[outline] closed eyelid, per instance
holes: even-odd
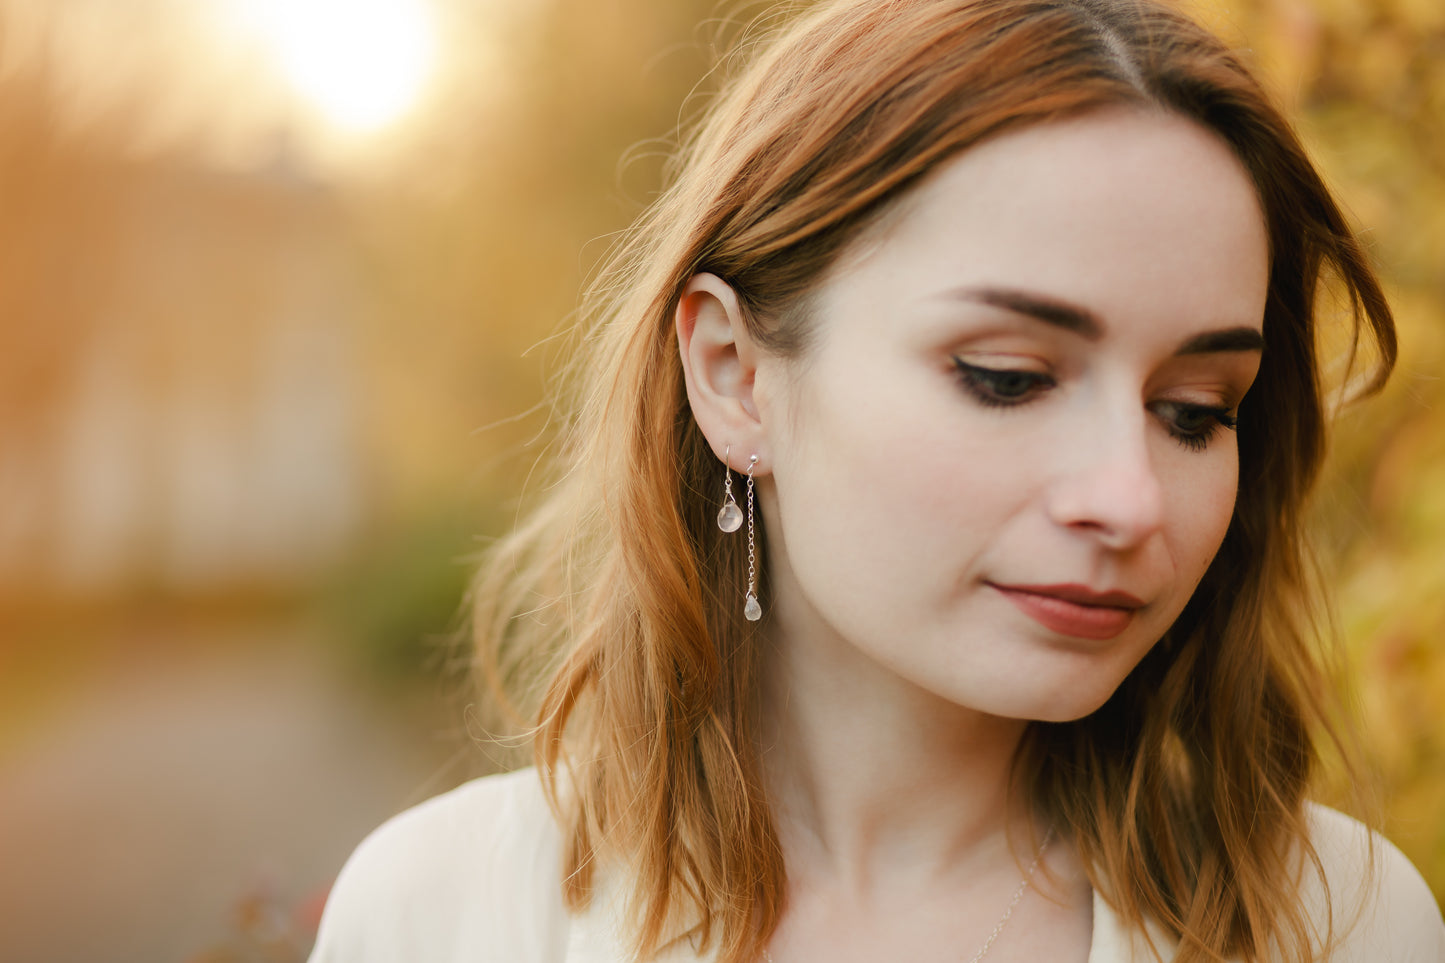
[[[1052,362],[1036,353],[1016,350],[982,348],[978,349],[955,351],[950,354],[950,360],[954,363],[1001,370],[1033,370],[1037,369],[1038,373],[1047,373],[1055,366]]]
[[[1184,405],[1206,405],[1233,410],[1238,407],[1254,383],[1258,367],[1253,362],[1258,357],[1235,353],[1234,356],[1211,356],[1221,361],[1201,359],[1184,367],[1174,364],[1156,375],[1144,388],[1145,395],[1164,401],[1178,402]]]
[[[1215,341],[1213,331],[1184,345],[1198,350],[1169,356],[1143,383],[1141,394],[1145,404],[1165,403],[1195,409],[1234,411],[1246,396],[1258,370],[1259,354],[1247,349],[1259,335],[1250,328],[1225,331],[1226,337]],[[1050,350],[1042,354],[1033,341],[989,332],[970,344],[955,348],[947,353],[948,367],[977,379],[990,380],[1004,374],[1022,375],[1050,388],[1064,387],[1086,375],[1091,363],[1070,351]],[[1237,345],[1241,350],[1230,350],[1225,344]]]

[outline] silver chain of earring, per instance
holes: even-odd
[[[748,542],[748,585],[744,609],[745,618],[750,621],[758,621],[761,617],[762,611],[756,597],[755,534],[754,527],[754,484],[753,473],[759,458],[754,453],[750,458],[747,470],[746,487]]]
[[[748,621],[758,621],[761,617],[761,608],[756,597],[756,566],[754,482],[753,473],[758,462],[758,455],[751,454],[746,474],[746,518],[748,533],[748,583],[743,614]],[[731,488],[730,445],[725,447],[725,478],[723,503],[716,518],[719,529],[727,534],[737,531],[743,524],[744,516],[735,499]]]

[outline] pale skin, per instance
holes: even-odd
[[[692,412],[716,454],[740,472],[756,454],[757,498],[769,538],[764,646],[764,760],[790,880],[786,914],[768,950],[776,961],[970,960],[995,927],[1046,829],[1003,792],[1007,764],[1028,721],[1078,719],[1100,706],[1179,614],[1219,546],[1233,511],[1239,461],[1230,421],[1257,373],[1269,263],[1265,226],[1248,174],[1218,136],[1173,114],[1118,108],[1002,135],[945,164],[870,230],[819,283],[811,302],[818,335],[801,359],[768,355],[748,339],[733,290],[714,275],[696,275],[685,288],[676,319]],[[1066,834],[1058,835],[988,961],[1087,960],[1092,930],[1092,891]]]

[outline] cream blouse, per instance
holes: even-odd
[[[570,916],[563,908],[560,889],[561,837],[533,769],[475,780],[394,817],[365,839],[344,866],[328,899],[310,963],[625,963],[623,934],[604,895],[584,915]],[[1375,890],[1351,930],[1328,959],[1329,963],[1445,963],[1445,921],[1422,877],[1393,844],[1375,836]],[[1368,830],[1336,811],[1316,806],[1311,811],[1315,845],[1323,861],[1336,906],[1356,907],[1366,864]],[[1108,905],[1095,894],[1089,963],[1153,963],[1146,940],[1152,939],[1167,961],[1176,945],[1152,926],[1147,934],[1126,929]],[[1324,900],[1317,880],[1300,893],[1317,919],[1324,919]],[[667,955],[666,963],[705,963],[709,959],[682,947]]]

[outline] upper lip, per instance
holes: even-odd
[[[1144,601],[1129,593],[1117,590],[1098,591],[1079,584],[1029,585],[990,583],[1003,590],[1029,593],[1050,596],[1078,604],[1134,609],[1140,608],[1145,605]]]

